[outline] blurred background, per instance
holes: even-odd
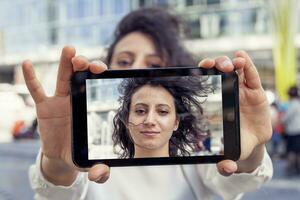
[[[300,40],[299,11],[299,1],[295,0],[0,0],[0,161],[0,200],[27,199],[33,199],[33,193],[30,189],[27,172],[29,165],[33,163],[39,147],[34,104],[25,86],[20,65],[24,59],[32,59],[37,75],[47,94],[52,95],[54,91],[60,51],[65,44],[72,44],[77,50],[77,54],[85,56],[92,60],[104,58],[108,46],[112,40],[112,34],[119,20],[129,12],[140,7],[162,6],[171,9],[171,12],[181,15],[188,25],[182,32],[183,42],[187,49],[198,59],[223,55],[233,57],[236,50],[244,49],[249,53],[259,71],[264,88],[267,92],[272,110],[274,134],[268,146],[268,150],[272,157],[275,171],[273,180],[256,192],[246,194],[244,199],[298,199],[300,195],[300,177],[299,172],[291,173],[288,167],[288,162],[286,150],[286,133],[280,119],[288,107],[288,99],[287,92],[290,86],[299,84],[300,77],[298,72]]]

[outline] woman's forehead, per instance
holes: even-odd
[[[175,100],[174,99],[172,95],[168,90],[161,86],[157,86],[145,85],[135,91],[131,98],[132,98],[132,102],[138,103],[146,100],[150,102],[159,101],[167,102],[171,103]]]
[[[138,32],[132,32],[123,37],[116,45],[114,50],[114,54],[119,54],[123,52],[139,53],[142,52],[145,54],[154,55],[152,54],[157,54],[154,42],[152,40],[148,35]]]

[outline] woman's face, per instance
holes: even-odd
[[[135,147],[135,157],[162,157],[169,156],[169,141],[172,135],[173,131],[177,130],[179,123],[176,116],[176,112],[175,108],[174,99],[172,95],[164,88],[159,86],[155,87],[153,86],[145,85],[140,88],[132,95],[130,109],[129,111],[128,128]]]
[[[162,56],[157,53],[155,46],[151,38],[143,33],[137,32],[132,32],[125,36],[119,41],[115,47],[112,57],[111,63],[110,65],[111,69],[120,69],[139,68],[162,67],[166,66],[165,62],[163,61]]]

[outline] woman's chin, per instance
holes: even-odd
[[[161,146],[159,144],[155,143],[152,141],[153,142],[144,143],[137,146],[139,147],[135,147],[139,149],[138,152],[138,157],[145,157],[143,158],[152,157],[169,157],[168,150],[167,151],[161,150]]]

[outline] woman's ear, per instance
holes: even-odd
[[[177,131],[177,130],[179,126],[179,117],[176,117],[176,120],[174,126],[173,131]]]

